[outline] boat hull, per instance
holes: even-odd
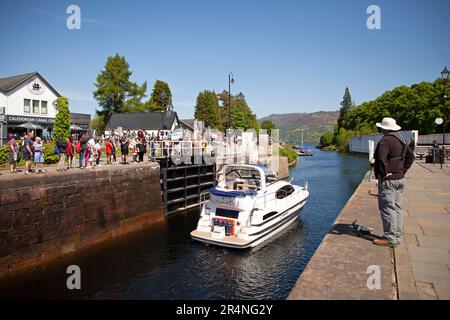
[[[211,238],[211,232],[206,232],[195,230],[191,232],[192,239],[202,242],[223,247],[238,249],[245,249],[255,247],[269,240],[291,224],[298,218],[300,212],[306,203],[306,199],[298,203],[280,214],[280,218],[275,223],[271,224],[265,228],[261,228],[254,232],[249,234],[249,239],[246,240],[231,236],[226,236],[220,239]]]

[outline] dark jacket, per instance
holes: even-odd
[[[60,140],[57,140],[56,144],[58,148],[60,154],[64,153],[64,154],[66,153],[66,149],[67,145],[66,143]]]
[[[87,141],[83,139],[81,140],[80,141],[80,147],[82,153],[83,151],[83,154],[86,150],[86,147]]]
[[[409,168],[404,165],[404,156],[412,154],[412,151],[401,134],[397,132],[392,132],[383,136],[376,148],[374,156],[375,161],[374,166],[375,177],[378,179],[397,180],[404,178],[404,175]],[[393,173],[388,177],[385,176],[389,173]]]

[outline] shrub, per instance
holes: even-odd
[[[0,148],[0,165],[8,163],[9,153],[9,144],[7,143]]]
[[[288,158],[288,162],[290,163],[295,160],[298,156],[298,155],[290,146],[286,145],[282,146],[280,146],[280,153],[279,151],[280,156],[284,156]]]
[[[53,164],[58,162],[59,160],[59,155],[54,153],[55,142],[50,142],[52,143],[45,143],[43,147],[44,159],[45,164]],[[4,165],[9,163],[9,144],[5,143],[0,149],[0,165]],[[20,165],[24,164],[23,156],[22,143],[22,142],[23,141],[19,140],[17,141],[20,147],[20,158],[21,158],[18,164]]]
[[[59,155],[54,153],[54,150],[56,142],[51,142],[49,143],[45,143],[43,148],[44,158],[44,163],[47,164],[53,164],[58,162],[59,160]]]
[[[333,144],[334,137],[332,132],[330,131],[328,131],[321,136],[320,141],[320,145],[321,147],[325,147],[329,146]]]

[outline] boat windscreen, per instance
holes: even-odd
[[[265,175],[266,184],[270,184],[274,182],[278,181],[278,179],[275,173],[271,170],[266,170],[264,171]]]
[[[238,179],[250,179],[255,180],[255,182],[260,180],[261,179],[260,174],[258,170],[252,168],[240,167],[231,167],[226,170],[225,176],[226,178],[226,182],[234,181]]]

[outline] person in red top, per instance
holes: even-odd
[[[113,147],[109,137],[106,140],[105,146],[107,157],[107,165],[111,165],[111,158]]]
[[[71,169],[72,167],[74,153],[74,149],[73,144],[71,139],[67,138],[66,143],[66,154],[68,161],[68,169]]]

